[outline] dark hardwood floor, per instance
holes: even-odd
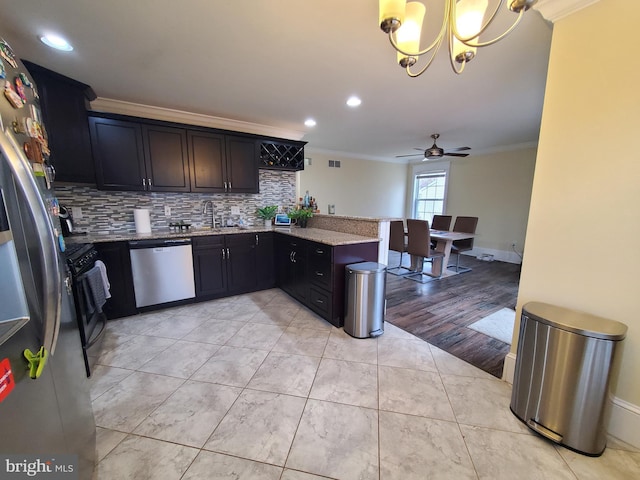
[[[520,265],[496,261],[490,262],[481,261],[469,256],[462,256],[459,264],[471,267],[472,271],[445,278],[439,279],[423,284],[387,273],[387,305],[386,320],[396,326],[499,378],[502,374],[504,358],[511,348],[508,344],[466,327],[471,324],[505,307],[515,309],[520,275]],[[390,251],[389,266],[398,265],[399,254]],[[403,263],[408,266],[410,258],[405,254]]]

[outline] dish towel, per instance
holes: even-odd
[[[106,302],[105,290],[102,276],[100,268],[95,266],[81,277],[87,309],[87,313],[90,315],[95,312],[102,313],[102,308]]]
[[[108,279],[106,266],[101,260],[97,260],[94,265],[94,267],[99,267],[102,278],[104,290],[105,298],[107,299],[111,298],[110,291],[110,284]]]

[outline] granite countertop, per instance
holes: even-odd
[[[85,235],[76,235],[69,237],[65,237],[65,242],[69,244],[92,243],[171,238],[192,237],[212,235],[219,235],[245,233],[257,233],[273,231],[333,246],[362,243],[378,242],[379,239],[321,229],[292,227],[288,228],[276,227],[267,228],[263,226],[246,228],[230,227],[212,229],[208,228],[199,228],[180,231],[176,231],[166,228],[154,230],[147,234],[139,234],[135,232],[102,234],[98,233],[89,233]]]
[[[396,217],[371,217],[353,216],[315,213],[313,217],[318,217],[332,219],[330,218],[344,220],[344,219],[348,220],[352,220],[368,222],[376,222],[386,221],[399,220],[402,218]]]

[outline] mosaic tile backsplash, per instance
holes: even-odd
[[[208,205],[206,214],[203,214],[204,201],[212,200],[217,220],[228,219],[235,225],[241,218],[249,225],[258,225],[262,222],[255,213],[256,209],[268,205],[277,205],[287,208],[295,205],[296,181],[296,172],[287,172],[259,170],[260,194],[221,194],[142,192],[114,192],[97,190],[94,186],[80,185],[56,185],[55,190],[60,204],[71,208],[76,230],[99,234],[112,233],[126,233],[135,231],[135,226],[133,213],[134,209],[149,209],[152,229],[169,228],[169,223],[183,221],[191,224],[195,228],[211,225],[211,211]],[[238,206],[240,215],[232,215],[231,208]],[[169,207],[172,213],[169,217],[165,216],[165,207]],[[80,207],[82,218],[78,218],[78,207]]]

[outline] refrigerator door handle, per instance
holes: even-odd
[[[6,128],[4,132],[0,131],[0,148],[13,174],[15,181],[31,208],[30,212],[38,233],[40,254],[43,264],[44,279],[43,284],[45,292],[43,310],[43,345],[50,354],[54,354],[60,323],[62,286],[60,266],[58,262],[58,247],[48,212],[33,176],[31,167],[18,145],[11,131]]]

